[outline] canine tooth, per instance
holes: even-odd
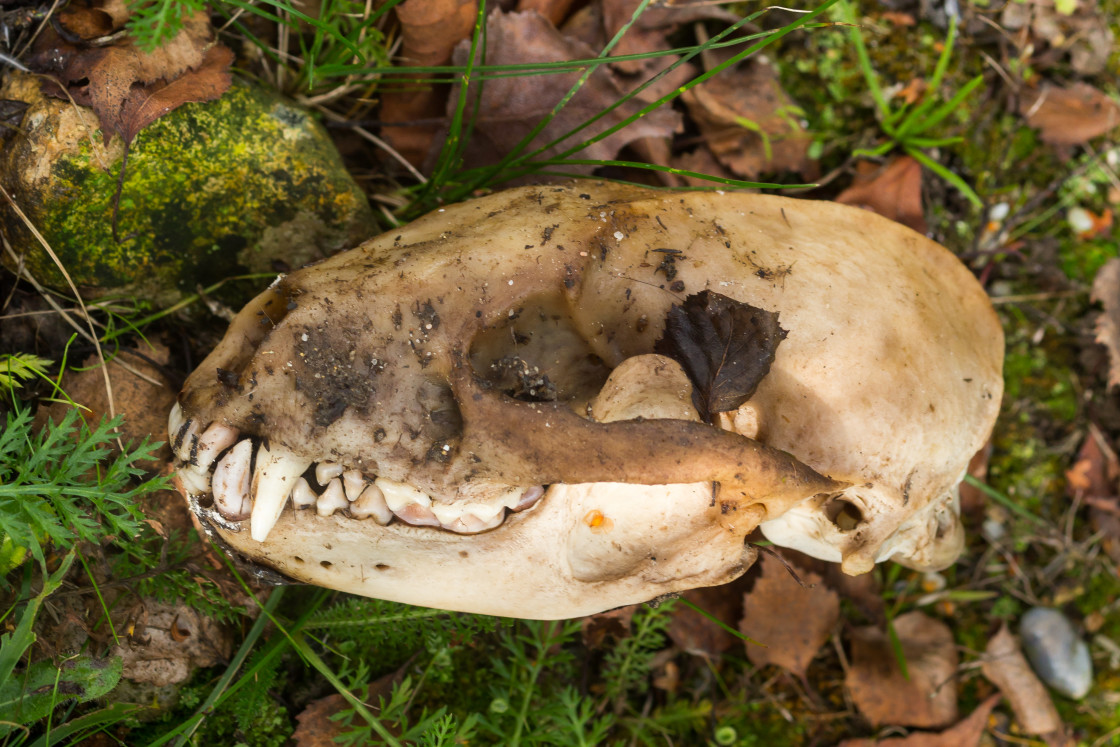
[[[215,422],[204,431],[200,439],[194,462],[201,470],[208,470],[212,462],[220,453],[234,444],[239,436],[239,430],[221,423]]]
[[[545,490],[545,486],[533,486],[524,491],[516,504],[510,507],[511,511],[518,512],[525,510],[533,506],[543,497]]]
[[[329,516],[337,510],[346,509],[349,505],[342,483],[337,477],[329,481],[325,490],[318,498],[315,505],[318,515],[324,517]]]
[[[238,443],[220,460],[215,468],[212,480],[212,490],[216,509],[226,518],[237,521],[247,518],[252,513],[252,502],[250,497],[252,442],[249,438]]]
[[[315,478],[319,485],[326,486],[330,480],[343,474],[344,469],[343,465],[332,462],[325,461],[317,464],[315,471]]]
[[[252,538],[258,542],[264,542],[280,515],[297,479],[310,465],[310,461],[302,459],[278,445],[269,446],[262,443],[257,453],[257,462],[252,483],[253,505],[250,521],[250,533]]]
[[[431,506],[431,498],[427,494],[408,484],[379,477],[375,480],[375,484],[381,489],[388,507],[395,513],[409,505],[418,505],[426,508]]]
[[[414,503],[410,503],[392,511],[399,518],[409,524],[419,526],[424,526],[441,527],[442,524],[429,507]]]
[[[357,500],[364,490],[367,483],[361,471],[357,470],[348,470],[342,473],[342,479],[346,497],[349,501],[353,501]]]
[[[354,518],[363,519],[371,517],[380,525],[386,525],[391,521],[393,514],[388,507],[384,495],[379,487],[371,483],[350,506],[350,513]]]
[[[296,482],[291,494],[293,506],[297,509],[305,509],[316,505],[319,496],[311,487],[305,478],[300,477]]]

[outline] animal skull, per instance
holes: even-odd
[[[197,514],[236,552],[293,578],[365,595],[457,610],[537,618],[570,617],[734,579],[754,561],[744,537],[759,526],[772,541],[841,563],[847,573],[861,573],[888,557],[918,568],[943,567],[960,553],[961,533],[954,490],[971,455],[984,445],[1001,397],[1002,333],[986,295],[969,272],[944,248],[889,220],[845,206],[758,195],[654,192],[620,185],[519,188],[448,207],[274,283],[235,318],[225,338],[188,380],[168,425],[178,460],[177,481]],[[699,422],[681,366],[652,353],[671,305],[705,289],[778,313],[788,335],[753,397],[712,426]]]

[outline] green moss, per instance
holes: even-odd
[[[294,267],[361,241],[376,230],[367,202],[346,171],[328,136],[309,114],[260,89],[237,84],[218,101],[180,107],[143,130],[131,145],[118,209],[116,238],[113,231],[114,199],[121,167],[119,159],[106,170],[98,166],[87,138],[73,151],[60,153],[50,165],[50,179],[22,178],[17,199],[77,284],[166,299],[232,275]],[[61,273],[20,220],[9,214],[6,218],[8,235],[35,275],[49,285],[64,286]],[[23,174],[43,168],[34,148],[14,144],[7,168]]]

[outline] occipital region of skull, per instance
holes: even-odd
[[[746,194],[666,193],[617,185],[523,187],[448,207],[342,254],[281,278],[238,314],[225,338],[189,378],[169,423],[180,487],[204,522],[240,555],[296,579],[376,597],[467,611],[546,619],[584,614],[732,579],[752,563],[755,551],[743,538],[758,527],[773,542],[841,563],[852,574],[890,558],[917,568],[940,568],[954,561],[963,543],[954,491],[971,456],[986,442],[1001,398],[1002,332],[986,295],[969,271],[944,248],[884,218],[834,204]],[[766,376],[746,403],[707,425],[693,410],[689,378],[675,361],[653,353],[671,305],[705,289],[778,314],[786,335]]]

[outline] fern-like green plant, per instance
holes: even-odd
[[[82,541],[101,543],[106,537],[122,547],[141,532],[143,517],[136,504],[138,497],[167,486],[166,477],[138,480],[145,474],[136,462],[153,459],[159,444],[146,441],[110,459],[109,443],[122,418],[104,419],[97,427],[90,430],[77,410],[69,409],[59,423],[50,422],[35,432],[30,410],[17,404],[6,416],[6,424],[0,435],[0,535],[7,552],[9,567],[22,561],[22,553],[30,552],[35,558],[44,558],[44,544],[67,549]]]
[[[0,390],[5,390],[9,395],[21,386],[23,382],[36,377],[40,378],[49,379],[48,369],[53,365],[53,361],[27,353],[17,353],[0,355]]]

